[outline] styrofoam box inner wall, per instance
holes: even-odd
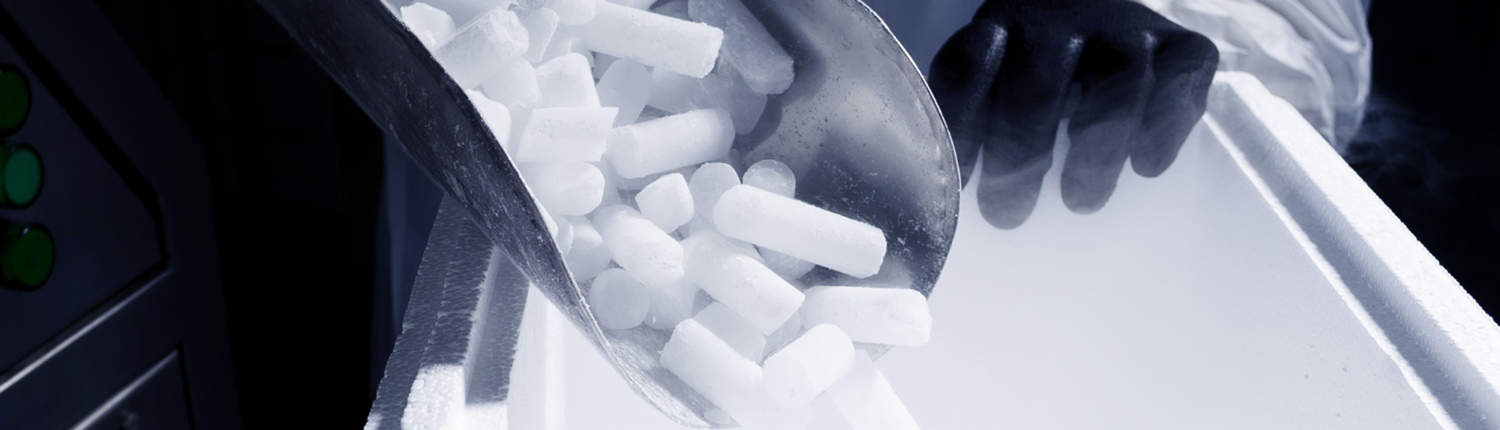
[[[1320,209],[1286,199],[1331,187],[1315,178],[1287,186],[1287,174],[1348,167],[1294,165],[1330,162],[1294,154],[1280,163],[1254,161],[1271,156],[1243,150],[1249,140],[1282,139],[1280,145],[1309,145],[1311,129],[1293,115],[1248,75],[1225,74],[1216,83],[1208,117],[1193,131],[1175,164],[1158,178],[1145,179],[1127,169],[1108,205],[1093,215],[1072,214],[1061,204],[1057,168],[1049,172],[1036,213],[1018,230],[992,229],[979,214],[972,189],[964,191],[959,225],[948,263],[930,299],[935,330],[928,346],[895,349],[877,362],[919,423],[926,429],[1272,428],[1345,429],[1494,428],[1484,417],[1495,392],[1497,328],[1468,297],[1402,228],[1394,239],[1359,239],[1364,246],[1381,248],[1374,257],[1325,254],[1360,252],[1330,245],[1329,229],[1298,213],[1312,211],[1323,222],[1337,221],[1340,207]],[[562,416],[545,426],[575,429],[680,429],[636,396],[574,328],[566,327],[548,357],[562,356],[547,383],[547,409]],[[822,407],[813,429],[847,429],[831,407]],[[1368,269],[1394,262],[1417,268]],[[1066,137],[1061,135],[1055,161],[1066,151]],[[1381,205],[1372,217],[1395,218]],[[520,345],[522,351],[545,347],[539,341]],[[1396,288],[1380,285],[1381,275],[1396,280]],[[1317,204],[1339,206],[1339,196]],[[1414,282],[1401,272],[1423,272]],[[511,399],[539,397],[513,391]]]

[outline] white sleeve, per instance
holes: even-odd
[[[1363,0],[1136,0],[1188,28],[1201,33],[1213,40],[1220,50],[1220,70],[1249,72],[1257,76],[1273,93],[1291,102],[1313,126],[1338,148],[1342,148],[1354,135],[1362,118],[1370,83],[1371,42],[1366,23],[1366,12]]]

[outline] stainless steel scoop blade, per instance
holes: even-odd
[[[946,257],[956,227],[960,184],[952,141],[936,104],[915,64],[880,19],[859,0],[748,0],[746,4],[795,59],[797,79],[786,93],[770,97],[762,123],[752,132],[737,138],[734,146],[748,163],[770,158],[787,163],[798,176],[797,199],[873,224],[886,232],[889,249],[880,273],[868,279],[855,279],[819,267],[801,280],[809,284],[906,286],[929,294]],[[702,417],[713,405],[659,365],[656,357],[668,334],[643,327],[625,331],[602,330],[589,311],[578,284],[572,279],[528,189],[463,92],[404,25],[379,0],[259,0],[388,135],[400,141],[408,153],[466,210],[484,233],[599,347],[625,379],[647,400],[680,423],[700,427],[715,426]]]

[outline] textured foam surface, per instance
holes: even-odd
[[[390,356],[371,411],[369,424],[383,428],[439,428],[463,424],[466,402],[491,404],[507,400],[511,366],[510,357],[515,355],[526,282],[470,220],[464,210],[450,199],[445,199],[439,210],[409,301],[402,331]]]
[[[505,425],[505,430],[545,430],[566,428],[568,409],[564,401],[568,392],[564,387],[566,368],[564,364],[570,354],[585,350],[566,343],[566,336],[577,329],[535,286],[526,289],[524,304],[525,312],[518,331],[521,343],[528,346],[515,352],[509,390],[511,394],[506,400],[510,409]]]

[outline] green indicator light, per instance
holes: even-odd
[[[42,186],[43,170],[41,159],[33,147],[25,144],[0,145],[0,202],[7,206],[18,207],[26,207],[35,201]]]
[[[31,101],[31,95],[28,81],[20,69],[13,65],[5,64],[0,64],[0,135],[9,135],[15,133],[24,123],[28,115]]]
[[[7,229],[3,243],[0,243],[0,278],[9,286],[27,290],[37,289],[48,279],[53,268],[55,253],[55,248],[52,236],[44,227],[38,224],[14,224]]]

